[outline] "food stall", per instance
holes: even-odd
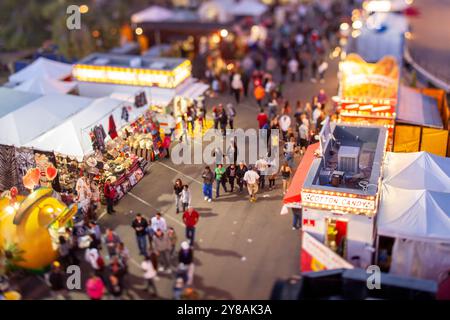
[[[392,151],[393,141],[393,131],[395,123],[397,99],[399,89],[400,69],[394,57],[386,56],[376,63],[367,63],[359,56],[355,54],[349,54],[339,65],[339,93],[335,100],[338,104],[339,118],[340,122],[347,123],[356,123],[366,125],[382,126],[388,129],[388,140],[387,149]]]
[[[379,195],[379,186],[381,179],[381,164],[384,158],[387,135],[387,129],[383,127],[370,127],[330,123],[322,128],[320,143],[309,147],[294,177],[288,192],[284,198],[284,205],[301,211],[302,230],[310,235],[344,259],[353,263],[363,266],[371,264],[373,259],[374,243],[375,218],[377,211]]]

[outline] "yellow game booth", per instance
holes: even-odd
[[[42,187],[32,192],[29,196],[17,195],[13,188],[11,191],[4,193],[0,199],[0,251],[7,251],[11,248],[16,248],[14,252],[18,255],[11,260],[15,267],[26,269],[30,271],[41,272],[45,270],[50,264],[58,258],[58,240],[59,232],[69,225],[73,217],[77,211],[77,205],[69,207],[59,200],[55,191],[50,188],[44,188]]]

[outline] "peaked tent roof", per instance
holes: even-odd
[[[85,108],[67,119],[56,127],[43,134],[29,143],[25,146],[36,148],[47,151],[54,151],[65,155],[74,156],[81,160],[86,155],[90,154],[93,150],[89,135],[90,129],[96,125],[101,124],[107,133],[108,127],[108,119],[112,114],[116,124],[116,128],[120,128],[124,124],[121,118],[122,109],[120,108],[125,102],[108,97],[90,100],[91,103]]]
[[[405,153],[396,153],[388,152],[384,161],[383,176],[384,174],[383,184],[399,188],[414,190],[426,190],[442,192],[450,192],[450,159],[425,152]]]
[[[41,95],[32,93],[18,91],[8,88],[0,87],[0,119],[10,113],[41,97]]]
[[[133,23],[154,22],[158,22],[168,20],[174,16],[174,12],[169,9],[159,6],[155,5],[147,8],[132,15],[131,20]]]
[[[18,91],[34,93],[41,94],[46,94],[59,93],[64,94],[69,92],[77,86],[77,82],[68,82],[56,80],[46,77],[35,77],[23,82],[19,85],[13,88],[13,89]]]
[[[387,185],[383,185],[383,191],[377,216],[378,234],[386,236],[411,239],[413,240],[426,241],[450,242],[450,193],[430,191],[428,190],[408,190]]]
[[[71,75],[72,69],[72,65],[40,57],[33,62],[28,66],[16,73],[15,73],[9,77],[9,81],[15,83],[20,83],[36,77],[46,77],[57,80],[61,80]]]
[[[89,105],[93,99],[70,95],[56,94],[49,94],[41,97],[31,102],[26,105],[7,114],[0,118],[0,143],[10,145],[22,146],[62,123],[65,120]]]

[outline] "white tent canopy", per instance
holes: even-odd
[[[72,69],[72,65],[40,57],[28,66],[18,72],[14,74],[9,77],[9,81],[13,83],[20,83],[28,80],[32,78],[40,78],[45,77],[57,80],[61,80],[71,75]]]
[[[96,125],[103,125],[105,132],[108,132],[109,116],[113,115],[117,130],[126,123],[121,117],[122,109],[124,105],[124,101],[108,97],[104,97],[93,101],[91,99],[91,104],[53,129],[45,133],[36,139],[29,142],[26,146],[44,150],[57,152],[65,155],[74,156],[81,160],[86,155],[90,154],[93,150],[89,135],[89,131]]]
[[[73,90],[77,86],[77,82],[68,82],[56,80],[46,77],[35,77],[23,82],[19,85],[13,88],[15,90],[26,92],[41,94],[46,94],[59,93],[64,94],[69,92]]]
[[[70,95],[56,94],[49,94],[34,100],[22,107],[6,114],[0,117],[0,144],[23,146],[48,131],[62,123],[66,119],[82,110],[92,102],[92,99]]]
[[[383,184],[399,188],[414,190],[424,190],[444,192],[450,193],[450,159],[425,152],[405,153],[394,153],[388,152],[385,158],[383,172],[384,177]]]
[[[174,15],[172,11],[166,8],[160,6],[154,5],[136,13],[132,15],[131,20],[133,23],[154,22],[159,22],[170,19]]]
[[[257,17],[263,14],[268,10],[267,6],[255,0],[242,0],[237,2],[233,0],[226,0],[227,5],[227,9],[229,13],[235,16],[248,16]]]
[[[410,190],[398,188],[384,184],[382,190],[382,195],[377,217],[378,231],[379,235],[392,237],[431,242],[450,242],[450,193],[425,190]]]
[[[232,19],[232,15],[228,11],[225,4],[220,1],[207,1],[202,3],[197,12],[198,12],[201,21],[212,21],[222,23],[227,23]]]
[[[220,23],[225,23],[230,21],[232,17],[245,16],[257,17],[261,15],[267,11],[268,7],[261,3],[256,0],[242,0],[238,1],[232,0],[211,0],[203,3],[198,10],[198,14],[202,20],[211,21],[216,21]]]

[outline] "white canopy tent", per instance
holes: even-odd
[[[73,90],[77,87],[77,82],[70,82],[55,80],[48,77],[35,77],[23,82],[17,86],[12,89],[16,90],[26,92],[41,94],[46,94],[59,93],[64,94],[69,92]]]
[[[450,193],[425,190],[408,190],[387,185],[383,185],[381,201],[379,208],[377,221],[378,227],[378,234],[380,235],[398,238],[404,238],[421,241],[446,242],[450,242]]]
[[[202,20],[211,21],[216,21],[220,23],[225,23],[230,21],[232,17],[241,17],[243,16],[258,17],[265,13],[269,8],[256,0],[243,0],[239,1],[231,0],[211,0],[203,3],[198,10],[198,14]]]
[[[71,116],[77,113],[88,106],[92,101],[92,99],[77,96],[58,94],[49,94],[36,99],[22,107],[12,111],[0,117],[0,144],[23,146],[44,133],[56,127]]]
[[[396,238],[393,249],[390,273],[438,281],[442,273],[450,270],[450,159],[423,152],[415,153],[387,153],[384,165],[384,177],[381,196],[377,216],[377,235]]]
[[[231,0],[224,1],[220,1],[228,4],[226,6],[229,13],[235,16],[245,16],[258,17],[265,13],[268,9],[268,7],[261,3],[256,0],[242,0],[238,2]]]
[[[132,15],[131,20],[133,23],[154,22],[159,22],[170,19],[174,15],[172,11],[166,8],[159,6],[155,5],[147,8]]]
[[[72,72],[72,65],[40,57],[28,66],[16,73],[15,73],[9,77],[9,81],[13,83],[21,83],[33,78],[41,78],[45,77],[56,80],[61,80],[70,76]]]
[[[413,190],[426,190],[450,193],[450,159],[425,152],[405,153],[396,153],[388,152],[385,158],[383,172],[383,184],[399,188]]]
[[[127,123],[121,118],[122,108],[126,103],[124,101],[107,97],[96,99],[90,105],[76,114],[69,118],[58,126],[52,129],[26,144],[26,146],[44,150],[52,151],[67,155],[76,157],[80,160],[85,156],[93,152],[91,141],[89,135],[89,131],[96,125],[102,125],[107,133],[109,122],[109,117],[113,115],[117,130]]]
[[[200,20],[205,21],[211,22],[212,21],[222,23],[226,23],[232,21],[232,15],[228,11],[226,5],[220,1],[207,1],[202,3],[197,12],[200,18]]]

